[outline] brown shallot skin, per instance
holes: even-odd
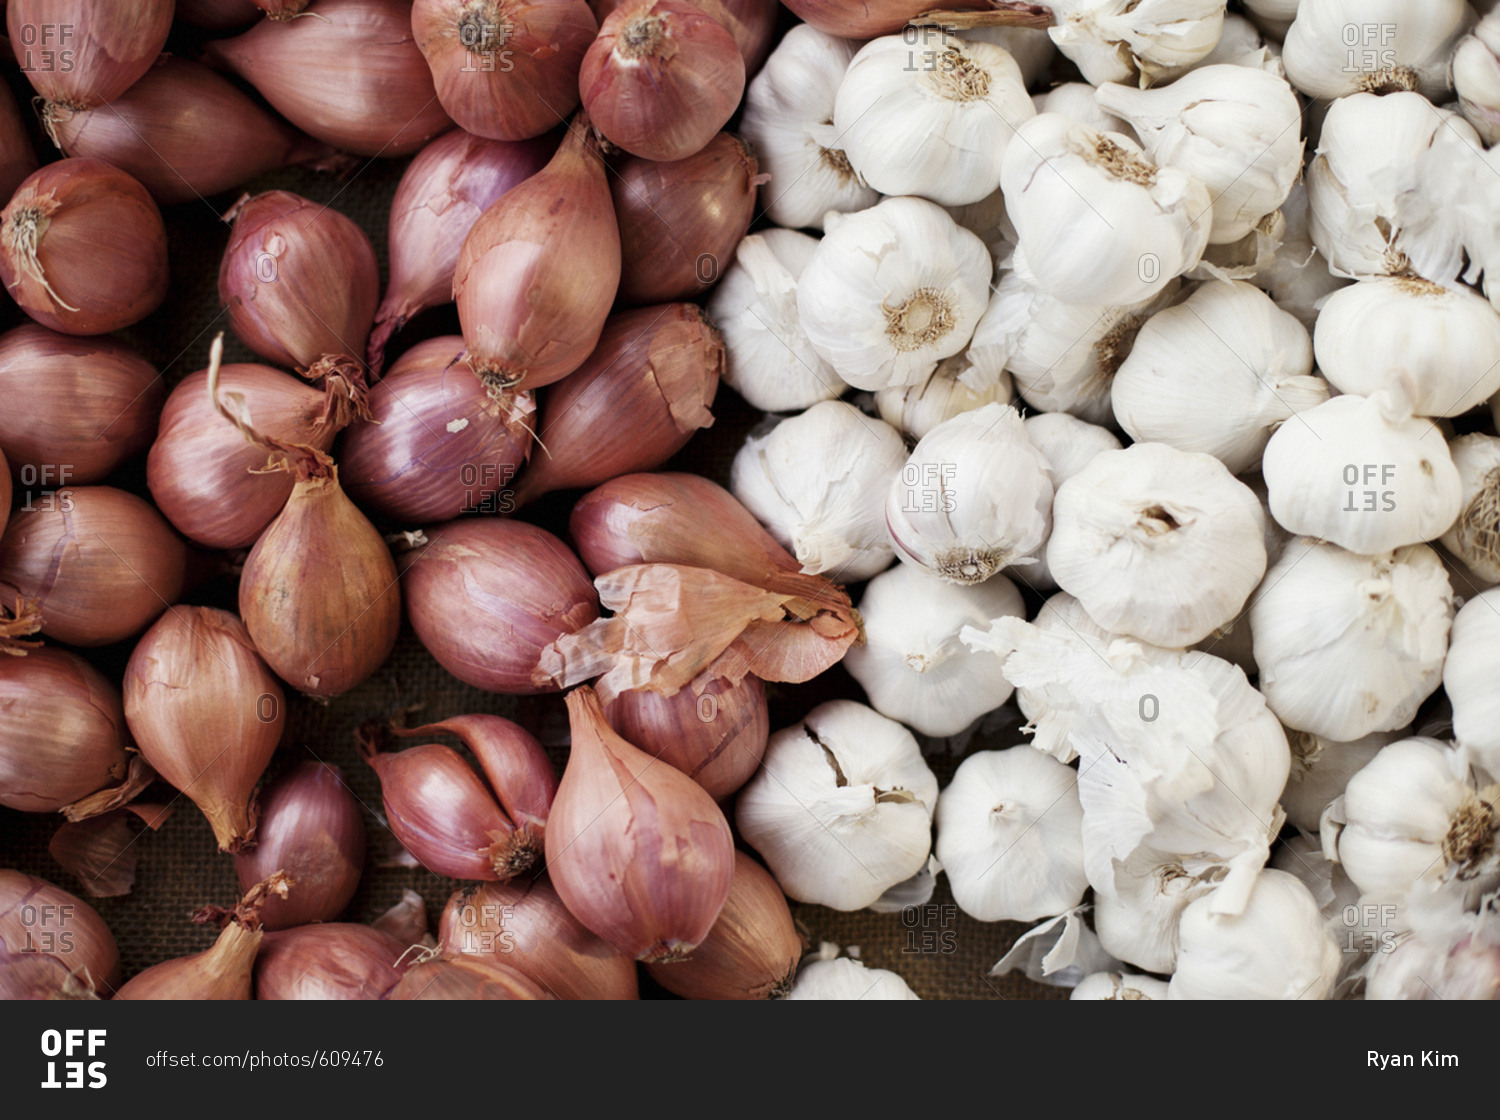
[[[76,998],[108,998],[120,982],[120,964],[115,940],[98,912],[81,899],[44,880],[14,870],[0,869],[0,1000]]]
[[[453,893],[440,918],[438,938],[440,951],[454,955],[471,954],[513,967],[532,978],[546,990],[561,999],[639,999],[636,964],[588,930],[566,907],[547,879],[523,876],[504,883],[483,883]]]
[[[359,805],[338,768],[321,762],[302,761],[259,794],[259,815],[254,846],[235,855],[236,872],[243,892],[281,868],[292,878],[296,888],[285,898],[269,897],[261,915],[266,930],[279,930],[337,918],[353,897],[363,872],[366,842]]]
[[[39,163],[15,98],[8,85],[0,82],[0,197],[8,200],[23,180],[37,170]]]
[[[174,0],[132,0],[128,3],[99,3],[94,0],[11,0],[5,13],[7,28],[21,68],[42,99],[75,108],[92,108],[120,97],[143,75],[164,48],[174,14]]]
[[[495,140],[521,140],[541,135],[567,119],[579,104],[577,77],[582,60],[599,28],[586,0],[415,0],[412,9],[412,30],[434,77],[438,97],[448,114],[464,131]]]
[[[437,98],[431,73],[412,35],[410,0],[318,0],[295,20],[264,20],[236,38],[211,41],[203,48],[206,63],[229,69],[251,84],[281,116],[309,135],[342,150],[364,156],[392,158],[410,154],[453,125]]]
[[[316,923],[273,932],[269,923],[253,969],[255,998],[262,1000],[380,1000],[398,983],[405,969],[399,962],[409,947],[388,934],[364,925],[349,923]],[[290,894],[303,888],[299,880]]]
[[[728,30],[739,48],[744,61],[747,76],[754,76],[769,53],[775,37],[776,27],[781,7],[777,0],[692,0],[695,6],[699,7]],[[593,0],[592,6],[598,19],[602,22],[626,0]]]
[[[186,577],[187,547],[150,503],[126,491],[104,486],[84,486],[28,496],[28,506],[12,516],[0,541],[0,596],[11,601],[18,595],[35,601],[42,617],[43,635],[77,646],[104,646],[140,633],[181,595]]]
[[[413,965],[385,998],[392,1000],[529,1000],[554,998],[534,981],[512,968],[471,957],[461,957],[452,959],[438,958]]]
[[[155,436],[166,389],[155,367],[124,343],[109,337],[79,338],[27,323],[0,335],[0,399],[27,401],[27,408],[0,412],[0,444],[17,479],[48,487],[99,482],[122,463],[147,447]]]

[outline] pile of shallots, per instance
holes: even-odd
[[[44,165],[16,105],[0,98],[0,278],[27,321],[0,335],[0,383],[18,404],[0,416],[0,812],[61,813],[50,855],[96,898],[126,894],[152,830],[195,805],[236,870],[242,896],[193,916],[220,931],[211,948],[125,976],[105,920],[72,893],[18,870],[0,870],[0,998],[636,999],[642,976],[686,998],[917,998],[903,978],[828,943],[811,952],[788,903],[920,915],[940,882],[975,921],[1036,923],[996,965],[1092,998],[1495,998],[1500,988],[1500,394],[1500,147],[1500,9],[1447,0],[1186,0],[1171,6],[1066,0],[933,14],[922,0],[794,1],[695,0],[143,0],[130,6],[9,0],[5,20],[53,154]],[[571,739],[561,774],[532,727],[484,710],[413,724],[410,709],[378,712],[351,743],[284,744],[288,704],[351,705],[358,686],[383,680],[405,627],[445,671],[476,690],[564,707]],[[225,362],[223,335],[194,344],[207,366],[174,381],[113,332],[168,315],[171,207],[209,203],[225,220],[217,291],[229,329],[256,360]],[[390,201],[385,287],[372,240],[337,204],[245,184],[286,165],[354,177],[371,159],[412,156]],[[416,894],[368,925],[347,920],[373,840],[455,883],[433,930]],[[663,467],[712,422],[720,380],[765,414],[718,481]],[[799,687],[842,664],[865,698],[798,704]],[[324,756],[373,770],[382,794],[376,813]],[[39,947],[26,917],[55,902],[61,927]],[[68,66],[37,54],[67,27]],[[767,690],[802,718],[773,729]],[[943,752],[962,758],[945,789],[930,764]],[[1008,725],[1023,723],[1027,742],[992,750]],[[122,676],[90,651],[128,649]]]

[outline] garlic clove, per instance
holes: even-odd
[[[966,353],[945,359],[925,380],[914,385],[891,387],[879,390],[875,395],[876,410],[881,418],[913,440],[920,440],[939,424],[964,412],[973,411],[989,403],[1010,404],[1012,396],[1012,381],[1003,370],[996,375],[977,369]]]
[[[1094,87],[1084,82],[1066,82],[1055,86],[1044,94],[1037,95],[1034,99],[1037,113],[1057,113],[1106,133],[1119,133],[1139,143],[1139,139],[1128,121],[1102,108],[1096,99]]]
[[[1494,145],[1500,138],[1500,18],[1492,8],[1470,34],[1458,44],[1451,61],[1452,82],[1464,116],[1480,135],[1486,145]]]
[[[1117,0],[1054,0],[1052,7],[1058,22],[1047,31],[1062,54],[1076,63],[1086,79],[1094,85],[1110,81],[1137,81],[1144,87],[1173,76],[1175,72],[1200,60],[1211,51],[1221,35],[1226,5],[1225,0],[1139,0],[1128,4]]]
[[[1441,539],[1444,546],[1480,580],[1491,583],[1500,582],[1500,438],[1475,433],[1458,438],[1449,447],[1462,484],[1462,513]]]
[[[839,958],[809,962],[799,971],[791,992],[785,998],[791,1000],[850,1000],[873,999],[914,1000],[920,999],[898,974],[886,970],[869,968],[857,960]]]

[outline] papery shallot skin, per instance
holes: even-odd
[[[42,99],[75,108],[90,108],[109,102],[123,94],[144,74],[164,48],[174,14],[174,0],[132,0],[128,3],[96,3],[89,0],[13,0],[5,10],[7,28],[20,68]]]
[[[702,9],[728,30],[739,48],[743,58],[747,76],[754,76],[772,47],[781,6],[776,0],[693,0],[694,4]],[[601,23],[620,6],[625,0],[592,0],[591,6]]]
[[[472,957],[440,958],[413,965],[385,998],[392,1000],[518,1000],[549,999],[554,997],[534,981],[507,965],[479,960]]]
[[[44,880],[14,870],[0,869],[0,999],[108,998],[119,983],[120,965],[115,939],[99,914],[86,902]]]
[[[255,999],[266,1000],[374,1000],[383,998],[398,983],[405,970],[400,961],[410,948],[385,932],[355,923],[313,923],[266,934],[254,965]]]

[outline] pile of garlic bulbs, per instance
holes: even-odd
[[[768,416],[735,457],[731,489],[809,572],[855,584],[865,637],[845,662],[869,701],[826,703],[777,735],[737,807],[739,828],[792,898],[847,910],[924,902],[943,873],[960,908],[977,920],[1039,922],[996,967],[1074,988],[1074,998],[1497,998],[1500,985],[1500,146],[1500,18],[1457,0],[1280,0],[1145,2],[1054,0],[1051,29],[909,27],[861,44],[798,25],[751,83],[743,128],[762,156],[761,209],[781,226],[747,236],[710,309],[725,332],[728,383]],[[1030,742],[992,751],[974,729],[1007,704],[1019,707]],[[922,754],[937,740],[968,755],[941,792]]]

